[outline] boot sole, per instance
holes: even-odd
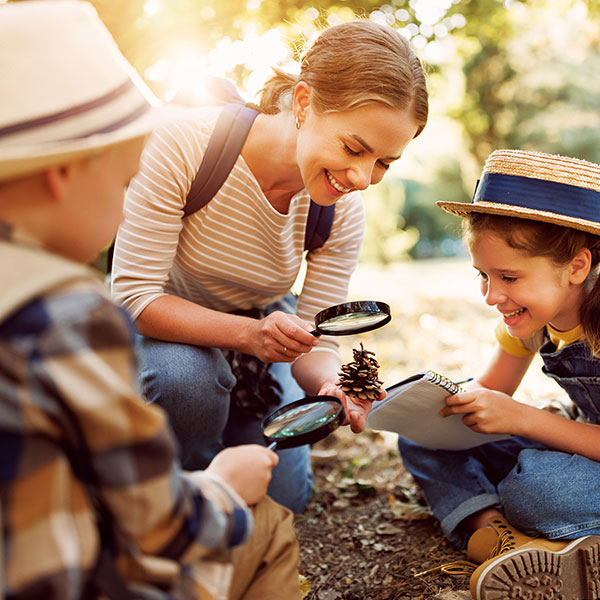
[[[480,574],[473,595],[476,600],[507,600],[511,599],[528,600],[597,600],[600,596],[600,536],[594,535],[577,539],[558,552],[534,548],[515,550],[490,563]]]

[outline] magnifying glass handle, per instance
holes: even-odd
[[[315,337],[320,337],[321,333],[316,329],[309,332]]]
[[[266,447],[270,450],[275,451],[277,448],[277,442],[275,441],[273,441]]]

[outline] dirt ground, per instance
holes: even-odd
[[[355,436],[346,428],[341,428],[313,447],[314,493],[306,512],[296,517],[295,525],[301,548],[301,573],[305,578],[305,600],[468,600],[468,576],[452,577],[439,573],[417,577],[418,572],[465,557],[447,543],[436,521],[430,514],[422,494],[402,465],[393,434],[370,431]],[[352,360],[352,349],[361,343],[375,354],[380,364],[380,377],[386,386],[417,372],[432,369],[457,380],[477,375],[489,360],[494,348],[493,332],[498,314],[482,301],[474,271],[466,259],[401,264],[389,269],[359,268],[353,279],[349,298],[383,300],[392,306],[392,322],[380,330],[361,335],[341,338],[343,359]],[[559,388],[540,373],[538,363],[534,362],[515,397],[527,402],[542,403],[556,396]],[[375,298],[371,290],[379,290]]]
[[[312,600],[400,600],[412,598],[440,598],[439,592],[468,589],[468,579],[437,574],[415,578],[416,573],[463,556],[448,546],[436,522],[431,516],[422,495],[402,466],[397,451],[391,450],[378,433],[368,432],[355,437],[346,429],[314,447],[315,491],[306,513],[296,518],[296,529],[301,548],[301,572],[311,586],[306,598]]]

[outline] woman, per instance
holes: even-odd
[[[336,385],[341,362],[336,338],[314,338],[310,322],[319,310],[344,301],[364,231],[364,209],[359,191],[381,180],[392,162],[399,159],[407,144],[422,131],[427,119],[428,101],[423,69],[404,38],[393,29],[367,21],[356,21],[326,28],[304,56],[298,77],[277,70],[262,92],[259,110],[239,157],[224,185],[205,207],[184,219],[182,209],[220,109],[199,109],[197,118],[156,133],[145,150],[140,170],[128,190],[124,220],[117,239],[113,271],[113,294],[134,315],[141,334],[141,384],[146,398],[165,407],[181,446],[183,467],[202,468],[220,447],[261,440],[260,417],[267,411],[308,394],[332,394],[342,398],[353,432],[362,431],[370,403],[346,397]],[[303,511],[312,489],[308,447],[282,451],[268,494],[297,513]],[[306,278],[298,299],[289,294],[302,263],[304,234],[310,199],[322,206],[336,204],[332,229],[323,247],[308,252]],[[274,399],[258,409],[247,399],[254,394],[261,400]]]

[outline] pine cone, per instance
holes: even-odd
[[[379,365],[372,352],[364,349],[363,344],[360,342],[360,350],[353,349],[353,353],[354,361],[347,364],[342,365],[340,374],[340,381],[337,385],[347,394],[358,398],[372,401],[377,399],[380,394],[380,387],[383,382],[378,379],[378,371]]]

